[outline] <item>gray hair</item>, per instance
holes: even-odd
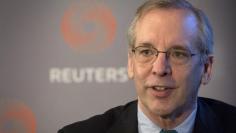
[[[182,9],[190,11],[194,14],[197,19],[198,23],[198,28],[199,32],[197,38],[196,45],[200,52],[201,53],[205,55],[208,55],[213,53],[213,33],[212,28],[207,17],[204,12],[199,9],[195,7],[187,1],[185,0],[147,0],[146,2],[137,9],[135,16],[129,28],[128,33],[129,48],[134,48],[136,36],[135,32],[135,28],[137,23],[140,19],[143,16],[149,11],[155,9]]]

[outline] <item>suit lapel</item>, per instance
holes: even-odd
[[[217,118],[217,117],[210,107],[205,103],[203,99],[199,98],[198,101],[198,108],[196,117],[195,122],[194,129],[194,133],[222,133],[222,128],[221,130],[220,122]]]
[[[127,107],[124,112],[120,115],[120,117],[117,122],[114,123],[114,124],[107,133],[138,133],[138,129],[137,114],[137,101],[136,101],[133,103],[129,105],[131,106],[127,106]]]
[[[198,108],[193,132],[196,133],[223,133],[220,123],[220,122],[216,115],[212,110],[204,101],[204,99],[199,98],[198,101]],[[137,101],[135,102],[130,104],[120,116],[116,122],[114,124],[108,131],[107,133],[138,133],[138,129],[137,112]]]

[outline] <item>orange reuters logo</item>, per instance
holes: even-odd
[[[33,112],[30,110],[31,109],[22,103],[15,101],[1,101],[0,108],[0,133],[36,133],[36,121]]]
[[[64,39],[66,43],[70,45],[71,47],[76,49],[80,51],[96,51],[101,50],[107,47],[112,44],[115,38],[116,30],[116,22],[115,18],[112,13],[112,12],[108,7],[103,4],[89,1],[90,3],[83,1],[83,3],[81,3],[75,4],[71,6],[66,10],[62,19],[61,26],[61,31]]]

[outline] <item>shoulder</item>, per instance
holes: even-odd
[[[232,114],[236,115],[236,107],[234,106],[221,101],[215,100],[213,99],[200,97],[198,100],[202,106],[210,108],[214,113],[215,111],[215,113],[220,115],[221,114],[225,116],[228,115],[234,115]]]
[[[99,115],[94,116],[86,120],[80,121],[77,122],[66,126],[60,130],[59,131],[58,133],[76,133],[78,132],[83,133],[94,132],[99,133],[103,133],[105,132],[112,127],[113,124],[121,118],[121,116],[125,114],[131,110],[134,110],[137,104],[137,101],[132,101],[134,102],[127,103],[126,105],[120,106],[110,109],[104,113]]]
[[[198,104],[199,102],[200,108],[201,108],[205,111],[202,112],[206,114],[209,115],[205,117],[209,118],[209,116],[213,116],[210,118],[215,121],[218,121],[220,126],[224,128],[222,129],[225,131],[236,131],[235,123],[236,119],[236,107],[229,104],[225,103],[221,101],[216,100],[208,98],[202,98],[202,97],[198,99]]]

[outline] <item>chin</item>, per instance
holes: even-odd
[[[171,116],[172,116],[173,112],[174,114],[174,109],[170,108],[171,107],[166,107],[166,106],[162,108],[159,107],[161,106],[157,107],[150,108],[151,112],[158,116],[165,118],[167,118]]]
[[[157,115],[163,116],[171,114],[172,111],[165,109],[155,109],[157,110],[153,110],[155,111]]]

